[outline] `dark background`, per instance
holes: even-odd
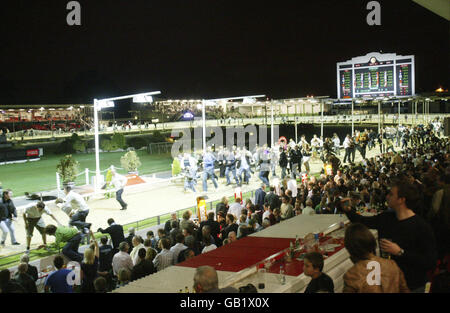
[[[416,93],[434,90],[440,86],[448,89],[449,57],[449,22],[409,0],[381,1],[381,26],[369,26],[366,22],[368,1],[356,0],[275,1],[231,0],[194,1],[154,0],[81,0],[81,26],[68,26],[65,19],[68,13],[66,0],[40,1],[11,0],[2,4],[0,38],[0,104],[92,103],[93,99],[157,90],[161,90],[163,99],[202,99],[265,93],[270,98],[300,97],[313,94],[336,97],[336,63],[372,52],[393,53],[416,56]]]

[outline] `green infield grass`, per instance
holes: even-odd
[[[8,188],[13,190],[15,196],[19,196],[24,195],[24,191],[32,193],[52,190],[56,190],[56,166],[63,155],[45,155],[38,161],[4,165],[0,165],[0,179],[1,185],[4,189]],[[170,171],[173,159],[170,154],[149,155],[144,149],[137,152],[142,164],[138,170],[140,175],[150,174],[159,172]],[[81,174],[75,181],[76,185],[85,185],[85,177],[84,172],[86,167],[93,172],[95,171],[95,154],[90,153],[88,154],[73,154],[74,158],[79,162],[79,169]],[[100,153],[100,164],[101,170],[106,170],[111,164],[121,169],[120,159],[126,152],[110,152],[108,153]],[[125,170],[119,170],[117,172],[126,174]],[[91,178],[94,174],[90,173]]]

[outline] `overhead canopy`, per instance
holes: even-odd
[[[448,0],[412,0],[416,3],[422,6],[436,14],[444,18],[449,21],[450,19],[450,1]]]

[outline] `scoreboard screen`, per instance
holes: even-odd
[[[395,54],[370,53],[365,56],[354,58],[346,62],[337,63],[338,95],[338,99],[348,99],[366,97],[385,97],[389,96],[406,97],[410,96],[414,94],[414,56],[399,56]]]

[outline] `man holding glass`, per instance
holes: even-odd
[[[436,251],[436,244],[433,232],[429,224],[414,212],[420,202],[420,193],[415,186],[408,183],[403,179],[393,183],[387,197],[388,205],[392,210],[386,211],[378,215],[369,217],[359,215],[352,209],[348,199],[342,199],[342,207],[345,213],[352,223],[361,223],[372,229],[377,229],[380,240],[380,247],[383,254],[387,252],[398,265],[403,272],[409,288],[413,292],[424,292],[427,281],[427,271],[435,267],[437,258]]]

